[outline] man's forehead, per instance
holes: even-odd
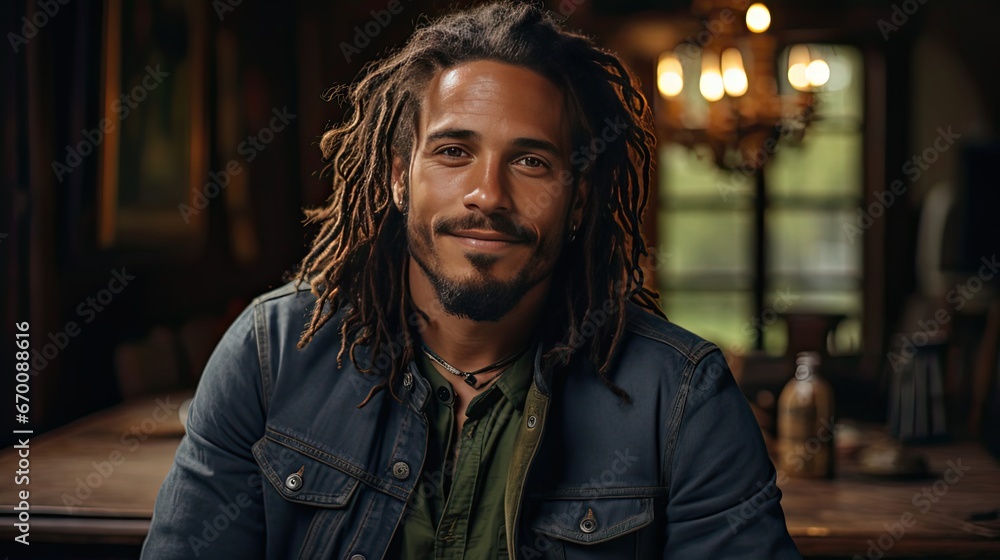
[[[437,126],[460,126],[471,118],[481,117],[501,121],[495,124],[523,128],[534,128],[541,132],[548,132],[553,141],[561,140],[568,130],[563,93],[552,81],[532,70],[524,67],[495,61],[481,60],[466,63],[440,71],[431,79],[425,93],[421,120],[424,133]]]
[[[431,89],[441,97],[446,98],[460,96],[468,89],[485,96],[496,96],[504,93],[503,76],[512,73],[524,74],[521,68],[507,65],[493,64],[465,64],[443,70],[436,75],[436,86]]]

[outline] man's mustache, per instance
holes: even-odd
[[[468,214],[459,218],[446,218],[437,223],[434,228],[435,234],[452,234],[457,231],[471,230],[494,231],[513,238],[520,242],[534,242],[538,239],[533,231],[516,223],[505,215],[497,214],[486,216],[479,214]]]

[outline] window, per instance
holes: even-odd
[[[688,148],[667,142],[660,147],[660,200],[658,232],[666,257],[659,275],[663,309],[671,320],[727,348],[761,348],[774,355],[784,352],[788,335],[781,321],[769,322],[776,311],[836,313],[846,316],[835,333],[835,348],[839,353],[860,351],[862,300],[862,238],[850,236],[842,225],[853,222],[863,199],[863,105],[862,56],[858,49],[846,46],[808,45],[813,56],[825,59],[830,67],[830,79],[816,94],[816,117],[800,142],[783,138],[763,171],[764,201],[757,200],[756,177],[718,169],[707,147]],[[791,104],[794,91],[786,79],[779,78],[779,88]],[[754,224],[762,212],[764,223],[764,240],[758,240]],[[763,241],[764,267],[755,265],[755,248]],[[754,288],[763,285],[763,306],[756,302]],[[777,68],[787,68],[787,49],[778,59]],[[768,323],[759,336],[754,324],[761,321]]]

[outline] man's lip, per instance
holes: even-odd
[[[464,230],[460,231],[453,231],[449,234],[457,237],[461,237],[486,241],[492,241],[514,243],[520,243],[522,240],[494,231],[478,230]]]

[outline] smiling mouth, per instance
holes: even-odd
[[[524,240],[494,231],[482,230],[463,230],[461,231],[455,231],[448,234],[461,243],[470,247],[480,249],[497,249],[508,248],[519,244],[523,244]]]
[[[450,232],[450,235],[463,238],[486,241],[494,241],[510,243],[519,243],[523,240],[495,231],[487,230],[463,230],[461,231]]]

